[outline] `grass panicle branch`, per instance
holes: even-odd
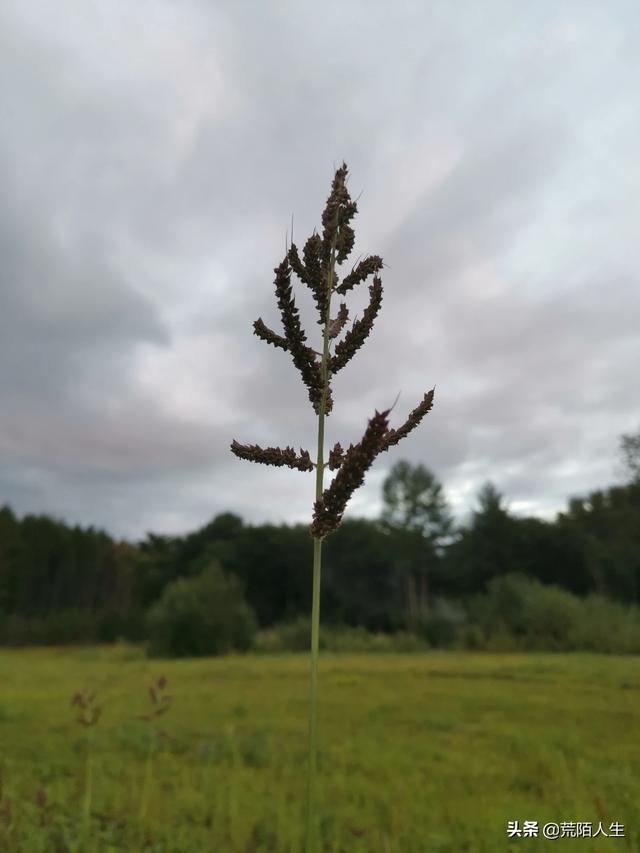
[[[350,361],[369,335],[381,305],[383,289],[381,279],[375,276],[369,288],[370,300],[361,319],[355,320],[343,340],[336,344],[334,355],[330,358],[329,367],[332,374],[336,373]]]
[[[335,339],[341,332],[349,318],[349,314],[348,309],[345,303],[340,303],[340,305],[337,317],[330,321],[328,333],[329,339]]]
[[[435,388],[425,393],[423,399],[419,405],[413,409],[405,422],[399,429],[390,429],[385,437],[383,450],[387,450],[392,446],[398,444],[401,439],[405,437],[414,429],[418,426],[426,414],[432,409],[435,391]]]
[[[291,277],[291,269],[287,257],[273,270],[276,274],[275,281],[276,296],[282,319],[287,347],[307,389],[315,412],[319,415],[320,401],[323,395],[323,385],[321,371],[321,366],[318,362],[314,351],[306,343],[306,335],[301,325],[299,314],[292,292]]]
[[[323,242],[321,237],[314,233],[307,241],[303,249],[303,261],[300,260],[297,247],[292,243],[288,253],[288,258],[293,270],[301,281],[308,286],[312,293],[319,315],[318,324],[322,326],[324,322],[324,317],[326,310],[326,289],[323,285],[323,271],[322,258]]]
[[[344,277],[342,283],[335,288],[336,292],[343,295],[358,284],[366,280],[369,276],[378,272],[383,268],[383,259],[375,255],[366,258],[357,264],[348,275]]]
[[[365,473],[383,448],[388,428],[388,419],[389,409],[381,413],[376,412],[373,418],[369,420],[364,436],[356,445],[351,445],[345,454],[337,474],[330,485],[315,503],[311,533],[315,538],[323,538],[338,527],[347,504],[354,491],[364,482]]]
[[[264,324],[262,318],[258,318],[254,323],[254,333],[260,338],[270,344],[285,351],[289,351],[289,346],[285,338],[275,333]]]
[[[261,448],[256,445],[242,445],[234,440],[232,444],[232,452],[239,458],[264,464],[276,466],[285,466],[302,471],[311,471],[315,467],[310,457],[309,451],[300,448],[300,454],[296,454],[295,450],[288,446],[284,449],[271,447]]]
[[[284,334],[280,335],[267,327],[261,318],[254,322],[254,332],[260,339],[290,354],[307,390],[309,399],[318,418],[317,462],[312,462],[308,451],[274,447],[265,448],[232,440],[231,451],[239,458],[266,464],[316,472],[316,492],[310,532],[313,539],[313,561],[309,727],[309,754],[307,779],[306,852],[315,853],[319,845],[316,787],[317,750],[317,702],[321,557],[323,539],[339,526],[349,500],[377,456],[396,444],[413,430],[432,407],[434,391],[429,391],[400,428],[390,430],[388,420],[391,409],[376,413],[369,421],[361,440],[344,451],[338,441],[328,453],[328,462],[324,462],[324,423],[332,408],[331,378],[351,360],[370,334],[381,306],[383,289],[379,273],[383,266],[382,258],[371,254],[354,265],[341,282],[336,267],[345,262],[354,248],[355,233],[351,223],[358,210],[346,187],[348,169],[345,163],[336,170],[322,216],[322,236],[314,231],[304,245],[301,258],[297,246],[292,242],[283,260],[275,270],[275,288]],[[293,294],[291,273],[309,288],[319,315],[318,322],[322,329],[322,351],[318,352],[308,345]],[[331,317],[332,293],[344,295],[373,275],[369,290],[369,302],[361,319],[355,319],[342,339],[337,340],[349,320],[348,306],[342,301],[335,317]],[[323,489],[324,468],[338,472],[329,486]]]

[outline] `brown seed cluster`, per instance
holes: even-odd
[[[346,334],[343,340],[336,344],[334,354],[329,361],[329,368],[332,374],[336,373],[346,365],[364,343],[371,331],[375,319],[379,311],[382,298],[382,283],[379,277],[375,276],[369,288],[370,300],[361,319],[354,322],[351,328]]]
[[[364,481],[364,475],[377,455],[381,452],[388,427],[388,410],[381,413],[376,412],[373,418],[369,421],[363,437],[356,445],[351,445],[346,452],[337,474],[328,488],[324,490],[323,495],[315,502],[313,518],[310,530],[313,537],[322,538],[339,526],[348,501],[352,494]]]
[[[231,446],[232,452],[240,458],[264,464],[276,466],[284,466],[303,471],[311,471],[314,467],[309,452],[300,448],[300,455],[296,454],[295,450],[289,446],[284,449],[271,447],[261,448],[256,445],[243,445],[234,440]]]
[[[316,305],[320,318],[317,322],[323,326],[328,296],[327,291],[324,285],[326,275],[323,265],[323,240],[319,235],[314,233],[307,241],[303,249],[303,261],[301,261],[296,245],[292,243],[287,256],[293,270],[301,281],[309,287]]]
[[[254,323],[254,333],[260,338],[268,343],[270,343],[276,347],[288,351],[289,349],[287,341],[284,337],[278,335],[266,326],[261,318],[258,318]]]
[[[341,282],[335,268],[346,260],[354,247],[355,233],[350,223],[357,212],[357,204],[352,200],[346,187],[347,167],[344,163],[336,171],[322,217],[322,236],[314,232],[304,245],[301,256],[297,246],[292,243],[284,259],[275,270],[275,291],[284,331],[282,336],[268,328],[260,317],[254,324],[254,332],[260,339],[290,354],[307,390],[310,401],[316,413],[327,415],[332,411],[331,378],[349,362],[368,337],[381,307],[383,288],[379,273],[383,266],[382,258],[376,255],[368,256],[356,264]],[[399,429],[390,429],[388,423],[389,410],[374,414],[361,441],[344,451],[338,441],[329,453],[327,467],[338,474],[315,503],[310,533],[316,538],[322,538],[339,526],[349,498],[362,483],[366,472],[378,455],[396,444],[413,430],[432,407],[434,394],[431,389]],[[321,356],[308,344],[293,294],[291,272],[310,290],[319,315],[318,323],[327,333],[329,347],[335,345],[323,371]],[[240,458],[269,465],[284,466],[303,471],[312,471],[315,467],[307,450],[300,449],[299,455],[288,445],[285,449],[238,443],[235,439],[231,445],[232,452]],[[335,318],[331,319],[328,310],[332,293],[344,294],[371,277],[369,302],[361,318],[354,320],[342,339],[338,340],[349,320],[348,306],[342,302]]]
[[[337,470],[341,465],[344,460],[344,452],[339,442],[338,441],[330,451],[329,454],[328,466],[330,470]]]
[[[344,295],[349,290],[358,284],[366,280],[369,276],[378,272],[383,266],[382,258],[378,256],[370,256],[358,263],[336,288],[336,292]]]
[[[331,341],[339,335],[348,320],[349,316],[348,308],[345,303],[340,303],[339,311],[337,317],[329,322],[328,336]]]
[[[435,389],[432,389],[425,394],[420,404],[415,408],[411,412],[404,424],[397,430],[393,429],[389,430],[385,438],[385,443],[384,450],[399,443],[400,440],[408,435],[411,431],[417,427],[426,414],[432,409]]]
[[[275,284],[277,301],[281,314],[287,347],[307,389],[315,412],[319,415],[323,389],[321,366],[314,351],[306,343],[306,334],[302,328],[297,307],[292,294],[291,277],[291,268],[286,257],[274,271],[276,273]],[[325,412],[331,411],[331,397],[328,393],[325,405]]]

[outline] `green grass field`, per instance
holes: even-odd
[[[637,659],[584,655],[503,655],[452,653],[322,656],[320,666],[320,786],[323,851],[400,853],[563,849],[582,851],[640,850],[640,668]],[[302,850],[307,738],[308,661],[306,655],[254,656],[180,662],[147,661],[136,648],[109,648],[0,651],[0,850],[5,851],[186,851],[234,853]],[[548,822],[580,821],[609,828],[615,820],[625,825],[625,837],[507,839],[508,820]],[[82,688],[95,689],[104,712],[95,728],[83,728],[76,720],[71,695]],[[173,697],[169,712],[157,718],[158,732],[140,718],[151,710],[147,685],[163,674]],[[90,830],[84,822],[87,744],[93,737]],[[140,818],[148,744],[154,738],[145,816]]]

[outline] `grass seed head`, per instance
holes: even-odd
[[[71,701],[71,706],[77,708],[76,719],[78,723],[85,727],[92,727],[96,725],[99,720],[102,713],[102,706],[96,702],[96,692],[84,689],[73,694]]]
[[[173,697],[164,692],[167,686],[167,680],[165,676],[161,676],[148,686],[148,694],[151,704],[151,710],[149,714],[142,715],[138,718],[146,722],[150,722],[155,718],[166,713],[170,708]]]
[[[322,214],[322,236],[314,231],[303,246],[302,257],[293,241],[282,261],[275,269],[275,291],[285,335],[280,335],[268,328],[260,318],[254,322],[254,333],[265,342],[289,353],[300,374],[315,412],[322,419],[332,411],[331,377],[348,364],[370,334],[381,307],[383,288],[379,273],[383,266],[382,257],[372,254],[358,262],[340,283],[335,267],[342,264],[353,250],[355,235],[351,223],[358,210],[346,187],[347,167],[344,162],[335,172],[329,195]],[[313,537],[322,539],[339,525],[348,501],[355,490],[363,483],[365,474],[377,455],[395,445],[415,428],[432,408],[434,393],[431,389],[411,412],[405,422],[398,429],[390,429],[388,422],[389,409],[375,414],[369,422],[362,439],[344,451],[338,441],[330,451],[327,463],[313,463],[308,451],[301,449],[299,454],[291,447],[262,447],[232,440],[231,450],[238,458],[274,466],[285,466],[302,471],[311,471],[321,465],[337,473],[332,483],[320,494],[321,480],[320,476],[310,531]],[[292,272],[310,289],[318,311],[325,338],[324,354],[308,345],[294,297],[291,279]],[[344,295],[371,276],[369,302],[361,318],[354,320],[342,339],[336,341],[348,322],[349,312],[346,303],[341,302],[336,317],[330,318],[329,309],[332,292]]]

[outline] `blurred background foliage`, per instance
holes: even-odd
[[[322,583],[322,616],[325,647],[351,649],[417,646],[526,649],[579,649],[640,653],[640,485],[638,459],[640,444],[634,436],[621,437],[628,482],[572,499],[554,521],[512,515],[494,484],[487,481],[479,491],[475,510],[463,524],[455,524],[441,484],[429,469],[400,460],[383,483],[383,509],[379,519],[348,518],[326,541]],[[8,506],[0,507],[0,644],[13,645],[112,642],[119,639],[147,643],[151,654],[176,655],[218,654],[234,649],[292,650],[307,649],[312,542],[307,525],[248,525],[234,513],[221,513],[200,529],[183,536],[149,535],[139,543],[116,541],[101,530],[71,526],[47,516],[27,515],[19,519]]]

